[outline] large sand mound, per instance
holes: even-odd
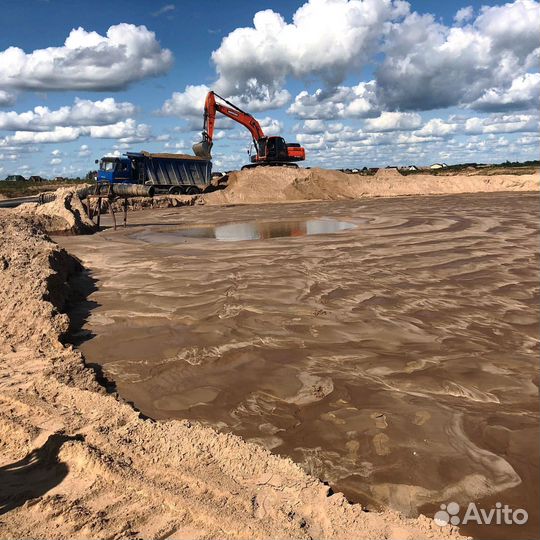
[[[403,176],[398,171],[381,169],[373,176],[353,175],[331,170],[278,167],[262,167],[231,173],[227,189],[209,194],[204,197],[206,204],[229,204],[278,202],[308,200],[327,200],[350,199],[365,197],[442,194],[505,191],[532,191],[540,189],[538,175],[458,176],[446,177],[427,175],[413,175]]]
[[[0,538],[408,538],[458,538],[455,528],[440,528],[429,518],[405,519],[394,513],[364,513],[359,505],[350,505],[341,494],[330,494],[327,487],[292,463],[233,435],[218,434],[212,429],[179,421],[157,423],[140,417],[131,407],[106,394],[97,383],[93,371],[85,367],[80,353],[60,341],[70,322],[62,312],[69,290],[70,277],[79,270],[79,263],[49,239],[35,222],[11,212],[0,214],[0,482]]]

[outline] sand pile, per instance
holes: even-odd
[[[330,495],[328,488],[288,460],[272,455],[261,447],[243,442],[240,438],[181,421],[158,423],[140,418],[133,409],[102,390],[76,350],[60,342],[70,323],[62,311],[68,296],[70,277],[79,270],[79,263],[42,233],[42,219],[31,220],[14,212],[0,214],[0,480],[0,538],[419,538],[458,538],[455,528],[441,528],[428,518],[405,519],[394,513],[366,513],[357,505],[349,505],[341,494]]]
[[[309,200],[334,200],[367,197],[464,193],[506,191],[532,191],[540,189],[538,175],[459,176],[445,177],[426,175],[413,175],[403,176],[395,169],[380,169],[375,176],[353,175],[331,170],[276,167],[260,167],[230,174],[228,186],[225,190],[205,195],[204,199],[206,204],[229,204],[279,202]]]
[[[81,201],[81,197],[85,197],[87,192],[87,188],[70,188],[61,188],[54,192],[54,199],[50,202],[40,205],[36,203],[29,203],[21,205],[13,210],[15,215],[32,217],[35,222],[39,222],[45,230],[57,233],[62,233],[83,234],[95,231],[95,226],[89,218]]]
[[[384,179],[388,179],[393,180],[398,179],[403,179],[403,175],[395,168],[379,168],[375,174],[375,178],[379,180]]]

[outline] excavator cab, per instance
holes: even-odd
[[[287,161],[288,157],[287,144],[283,138],[278,136],[273,136],[271,137],[266,137],[262,138],[257,141],[257,154],[251,156],[251,162],[259,162],[261,161],[266,162]]]

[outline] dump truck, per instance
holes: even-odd
[[[154,186],[155,193],[186,194],[196,194],[202,192],[210,185],[212,172],[212,164],[210,160],[184,154],[152,153],[143,151],[139,152],[128,152],[119,157],[105,157],[95,162],[100,164],[97,174],[97,182],[115,184],[119,183],[130,184],[141,184]]]

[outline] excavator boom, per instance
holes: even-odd
[[[265,137],[264,133],[259,123],[254,117],[215,93],[211,90],[207,95],[205,102],[204,117],[203,137],[201,141],[193,146],[193,150],[196,156],[206,159],[211,159],[211,149],[213,144],[213,140],[216,112],[219,112],[224,115],[245,126],[250,132],[256,145],[260,139]],[[216,102],[217,97],[228,105],[226,105]]]
[[[305,150],[298,143],[287,144],[283,138],[278,136],[266,137],[258,121],[250,114],[213,92],[209,91],[206,97],[204,111],[204,123],[201,141],[193,145],[193,151],[196,156],[205,159],[211,159],[211,152],[213,141],[216,111],[244,126],[250,131],[257,153],[250,160],[255,164],[286,164],[296,161],[301,161],[305,159]],[[224,103],[217,102],[217,98]]]

